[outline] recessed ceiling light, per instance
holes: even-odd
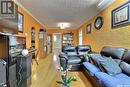
[[[63,22],[59,23],[56,25],[62,29],[68,28],[72,25],[71,24],[66,22]]]

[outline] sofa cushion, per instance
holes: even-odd
[[[68,64],[78,64],[82,62],[80,58],[72,58],[68,60]]]
[[[126,50],[126,51],[122,59],[124,61],[130,64],[130,50]]]
[[[91,49],[90,45],[78,45],[77,48],[78,52],[90,52],[91,50]]]
[[[67,46],[65,47],[64,48],[64,53],[65,53],[69,56],[76,56],[77,54],[76,48],[73,46]]]
[[[73,46],[66,46],[65,48],[64,46],[64,51],[75,51],[77,49]]]
[[[123,73],[118,74],[112,76],[119,79],[123,79],[121,80],[125,79],[124,80],[128,79],[130,82],[130,77]]]
[[[118,64],[119,63],[116,63],[110,56],[109,58],[105,58],[102,60],[100,60],[100,62],[101,64],[109,75],[113,75],[121,73],[122,71]]]
[[[101,71],[106,72],[104,68],[100,63],[101,62],[99,61],[104,59],[101,55],[97,53],[92,53],[94,54],[89,54],[89,56],[91,59],[91,60],[93,63],[94,64],[99,67]]]
[[[77,47],[78,55],[83,55],[88,54],[91,50],[91,49],[90,45],[78,45]]]
[[[103,72],[99,72],[95,73],[95,75],[99,80],[105,87],[118,87],[118,85],[120,81],[116,79],[116,78],[109,75]]]
[[[80,56],[83,56],[89,53],[87,52],[89,51],[82,51],[78,52],[79,57]]]
[[[83,62],[84,67],[89,71],[92,76],[95,76],[93,75],[97,72],[100,72],[100,69],[94,65],[88,62]]]
[[[75,51],[71,52],[67,52],[65,53],[69,56],[77,56],[77,52]]]
[[[124,73],[125,73],[130,76],[130,65],[129,64],[122,61],[120,65],[120,66]]]
[[[116,79],[120,81],[120,83],[118,83],[120,87],[130,87],[130,77],[123,73],[119,74],[118,74],[114,76]]]
[[[122,59],[123,55],[125,51],[125,49],[123,48],[117,48],[105,46],[106,47],[103,47],[100,53],[102,53],[100,54],[108,57],[112,56],[111,57],[113,58],[116,59]]]
[[[118,59],[114,59],[115,62],[118,63],[119,66],[122,60]]]
[[[82,51],[90,51],[91,49],[90,45],[78,45],[77,48],[77,50]]]
[[[130,77],[129,77],[126,75],[122,73],[120,74],[118,74],[114,76],[108,75],[107,73],[101,72],[97,72],[96,74],[95,72],[95,76],[106,86],[104,87],[130,87]]]
[[[93,62],[97,65],[100,64],[100,60],[103,60],[103,58],[100,54],[96,53],[92,54],[89,54],[89,57],[92,58]]]

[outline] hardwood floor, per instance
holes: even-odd
[[[51,54],[49,55],[45,58],[41,59],[37,62],[39,62],[39,65],[36,65],[35,60],[33,63],[32,72],[33,70],[32,75],[32,83],[31,87],[63,87],[55,82],[58,80],[60,80],[60,73],[57,69],[59,65],[59,61],[57,56],[58,54],[56,50],[54,54]],[[69,75],[71,76],[75,76],[77,80],[77,81],[71,83],[71,87],[92,87],[92,85],[91,84],[83,74],[82,72],[70,72]]]

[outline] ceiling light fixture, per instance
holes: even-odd
[[[102,0],[98,5],[98,7],[102,5],[105,0]]]
[[[67,28],[71,26],[71,24],[66,22],[60,22],[62,23],[58,23],[57,26],[61,28],[62,29],[63,29]]]

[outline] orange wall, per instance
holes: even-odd
[[[21,8],[19,7],[18,6],[18,11],[24,15],[24,29],[23,33],[19,33],[19,35],[23,35],[23,34],[27,33],[26,42],[26,46],[27,48],[31,47],[31,28],[34,27],[35,27],[35,45],[37,49],[38,47],[39,40],[38,37],[39,29],[42,28],[42,25],[40,24],[31,16],[25,11]]]
[[[96,16],[91,18],[82,26],[81,26],[80,30],[82,27],[83,31],[83,44],[89,44],[93,47],[92,48],[94,51],[98,51],[99,52],[103,46],[109,45],[115,47],[122,47],[129,48],[130,50],[130,25],[128,26],[121,27],[113,29],[111,27],[111,14],[112,10],[123,4],[129,0],[116,0],[114,3],[107,8],[101,12]],[[103,26],[100,30],[96,30],[94,27],[94,22],[97,16],[101,16],[104,18],[104,22]],[[86,25],[90,23],[92,23],[92,33],[90,34],[86,34]]]
[[[68,33],[70,32],[74,33],[74,45],[77,45],[78,41],[78,30],[74,30],[64,29],[47,29],[47,32],[45,33],[53,35],[53,33],[62,33],[60,34],[64,33]]]

